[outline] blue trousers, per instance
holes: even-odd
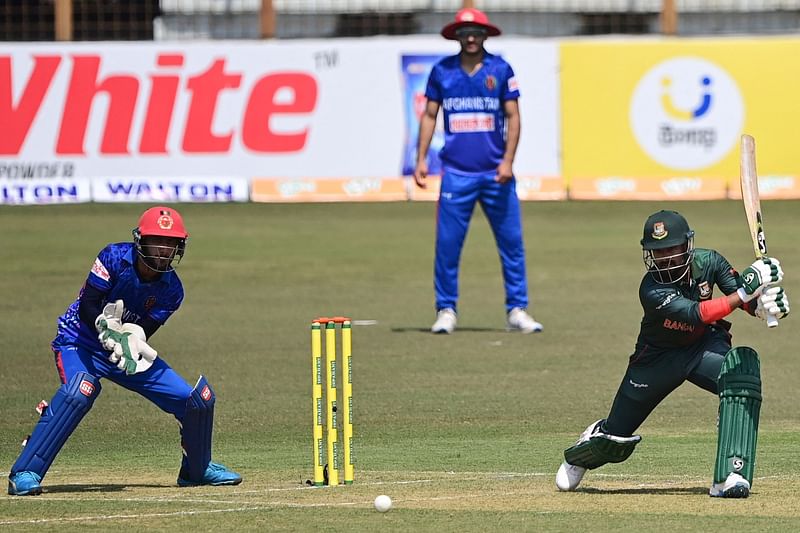
[[[98,378],[105,378],[148,399],[164,411],[173,415],[182,423],[185,414],[187,401],[191,394],[192,387],[160,357],[155,360],[151,368],[142,373],[127,375],[108,360],[108,354],[104,352],[95,352],[73,345],[54,345],[54,349],[56,366],[62,383],[67,383],[77,373],[82,371]]]
[[[489,222],[493,232],[501,262],[504,282],[506,312],[515,307],[527,308],[528,304],[525,252],[523,243],[520,207],[514,180],[501,184],[495,181],[495,173],[478,176],[465,176],[446,171],[442,175],[441,189],[437,209],[437,225],[434,276],[434,285],[437,310],[445,308],[456,309],[458,296],[458,277],[461,252],[476,202],[480,203],[481,207]]]

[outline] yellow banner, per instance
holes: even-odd
[[[677,178],[693,186],[680,189],[684,198],[717,196],[720,179],[731,197],[738,188],[740,134],[749,133],[756,138],[758,170],[764,180],[781,183],[779,197],[800,197],[800,159],[797,147],[797,125],[800,121],[800,38],[761,38],[757,39],[719,39],[567,41],[561,46],[563,173],[571,189],[574,184],[585,194],[595,187],[589,184],[602,179],[621,188],[627,198],[638,198],[638,188],[650,199],[662,189],[654,183],[668,183]],[[675,197],[666,190],[663,197]]]

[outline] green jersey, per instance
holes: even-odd
[[[711,249],[695,249],[689,277],[675,284],[659,284],[650,273],[645,274],[640,286],[639,295],[644,314],[642,320],[635,353],[632,358],[639,362],[643,359],[650,359],[670,350],[691,346],[703,337],[709,326],[702,322],[699,309],[700,302],[712,299],[715,285],[725,295],[735,292],[741,284],[738,273],[722,255]]]

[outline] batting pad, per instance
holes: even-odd
[[[41,416],[32,434],[19,457],[11,469],[11,475],[23,471],[35,472],[43,478],[60,450],[85,415],[91,408],[101,389],[100,380],[84,372],[78,372],[68,383],[60,387]]]
[[[213,391],[204,376],[200,376],[188,400],[185,416],[181,426],[182,445],[184,456],[183,466],[181,470],[181,478],[191,481],[197,482],[201,481],[211,460],[211,452],[215,396]]]
[[[714,476],[714,483],[724,482],[730,473],[735,472],[742,475],[752,486],[755,461],[758,425],[762,398],[761,391],[760,364],[758,355],[751,347],[735,347],[726,354],[718,381],[720,398],[719,415],[719,429],[717,455]]]

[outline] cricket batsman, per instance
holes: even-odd
[[[192,388],[149,344],[154,334],[180,306],[184,296],[182,284],[174,269],[184,255],[188,235],[181,215],[171,207],[158,206],[145,210],[133,232],[133,242],[109,244],[97,256],[78,297],[59,318],[57,334],[51,344],[61,385],[49,403],[42,411],[39,421],[10,472],[8,490],[9,495],[39,495],[42,491],[41,482],[59,451],[101,393],[101,379],[105,378],[146,398],[177,419],[180,428],[183,457],[177,481],[179,486],[212,485],[236,485],[242,482],[241,476],[222,465],[211,462],[211,449],[215,394],[205,377],[201,376]]]
[[[673,211],[658,211],[646,220],[641,242],[646,272],[639,287],[639,297],[644,314],[635,348],[607,418],[594,422],[580,436],[577,443],[564,451],[564,460],[556,475],[556,487],[562,491],[575,491],[587,470],[628,459],[642,438],[634,433],[662,400],[686,380],[716,395],[720,398],[716,463],[709,495],[713,497],[748,498],[753,480],[761,396],[760,364],[756,350],[745,346],[732,347],[729,322],[722,319],[739,307],[765,321],[769,315],[782,319],[789,314],[789,300],[780,285],[783,274],[779,261],[773,258],[758,259],[739,275],[722,255],[715,250],[694,248],[694,233],[683,216]],[[723,293],[719,296],[713,295],[715,286]]]

